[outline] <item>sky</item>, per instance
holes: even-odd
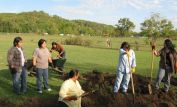
[[[177,28],[177,0],[0,0],[0,13],[16,13],[32,11],[36,10],[37,11],[43,11],[48,13],[51,15],[57,15],[64,18],[69,19],[79,19],[97,22],[106,24],[111,25],[115,25],[117,24],[119,19],[122,18],[129,18],[136,26],[135,31],[139,31],[140,29],[140,23],[141,23],[146,19],[150,18],[151,14],[156,13],[160,13],[161,16],[171,21],[172,21],[173,25]]]

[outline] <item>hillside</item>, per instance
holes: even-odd
[[[36,33],[40,34],[46,32],[50,34],[72,34],[79,35],[81,34],[95,36],[107,34],[107,33],[112,34],[114,31],[114,27],[110,25],[107,25],[89,21],[79,20],[68,20],[63,18],[56,15],[51,16],[51,15],[42,11],[33,11],[31,12],[14,13],[1,13],[0,16],[0,32],[15,33]]]

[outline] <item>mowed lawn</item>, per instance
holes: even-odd
[[[51,98],[57,101],[57,96],[59,88],[60,84],[61,86],[62,81],[58,79],[58,74],[54,72],[50,71],[49,72],[49,84],[51,87],[53,91],[50,93],[44,91],[44,93],[39,95],[36,91],[36,79],[37,78],[28,76],[28,93],[24,95],[19,96],[15,95],[12,91],[12,82],[11,75],[8,69],[7,64],[6,57],[7,51],[12,45],[13,40],[15,36],[20,36],[17,34],[13,34],[15,35],[1,35],[0,38],[0,47],[1,45],[0,54],[0,99],[3,99],[8,100],[12,102],[16,102],[16,104],[19,104],[31,97],[38,97],[46,99],[51,99]],[[67,61],[65,65],[65,72],[68,72],[70,69],[75,68],[79,69],[81,74],[84,73],[90,72],[94,69],[96,69],[101,72],[107,72],[116,74],[116,70],[118,62],[118,57],[119,51],[115,49],[97,48],[92,48],[80,46],[64,45],[66,52],[67,57]],[[30,36],[30,34],[27,35],[23,34],[25,35],[20,35],[23,39],[24,50],[26,54],[28,59],[32,59],[32,54],[34,50],[37,46],[37,43],[40,38],[43,38],[47,40],[47,46],[50,50],[52,40],[53,41],[60,41],[62,38],[58,36],[38,36],[34,35]],[[137,65],[136,69],[136,73],[139,74],[146,76],[150,76],[152,56],[151,50],[147,51],[135,51],[136,55]],[[154,66],[153,77],[155,77],[157,73],[158,65],[159,58],[155,58],[154,62]],[[123,41],[124,41],[122,38],[119,44]],[[132,42],[132,39],[128,39],[131,40],[127,42]],[[118,44],[117,49],[120,47]],[[115,40],[113,41],[117,41],[119,40]]]

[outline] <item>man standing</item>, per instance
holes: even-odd
[[[11,71],[13,82],[13,91],[17,94],[26,93],[27,91],[27,72],[25,66],[25,57],[22,47],[22,38],[20,37],[15,37],[13,42],[13,46],[8,50],[7,56],[7,60],[9,68],[10,72]]]

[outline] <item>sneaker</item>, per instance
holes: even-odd
[[[163,89],[161,90],[165,93],[168,93],[168,90],[167,89]]]
[[[38,93],[42,94],[42,91],[38,91]]]
[[[48,92],[52,91],[51,88],[48,88],[47,90]]]
[[[126,91],[125,93],[123,90],[122,94],[124,95],[128,95]]]

